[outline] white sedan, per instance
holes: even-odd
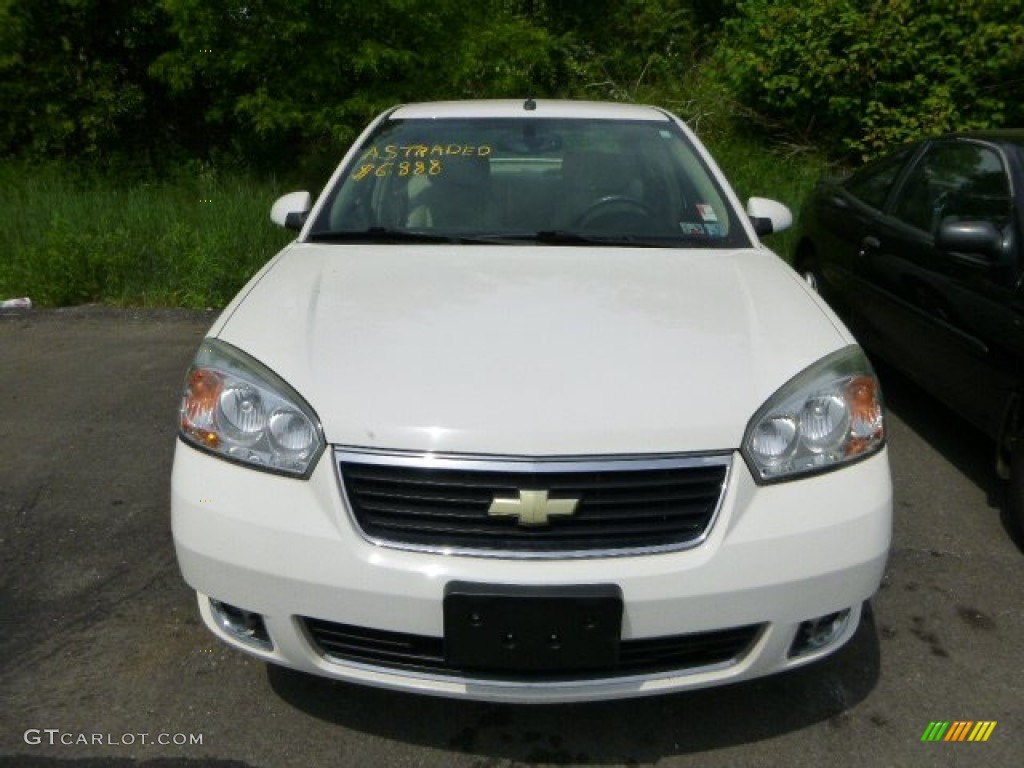
[[[824,303],[757,238],[790,225],[790,212],[778,202],[753,197],[744,209],[708,153],[684,123],[661,109],[633,105],[530,100],[407,104],[378,117],[355,142],[315,204],[305,191],[278,199],[270,217],[300,232],[236,297],[211,328],[185,378],[172,482],[173,533],[180,567],[208,627],[226,643],[272,663],[355,683],[446,696],[509,702],[564,702],[650,695],[738,681],[793,668],[828,655],[850,639],[883,574],[890,543],[892,496],[879,384],[861,349]]]

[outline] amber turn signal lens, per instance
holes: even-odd
[[[222,380],[216,373],[203,369],[194,369],[189,376],[189,399],[204,408],[213,408],[222,389]]]
[[[214,412],[223,387],[223,380],[217,373],[198,367],[189,373],[181,412],[182,416],[182,428],[201,444],[212,448],[219,445],[220,439],[214,428]]]

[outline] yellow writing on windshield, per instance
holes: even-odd
[[[361,162],[351,176],[355,181],[360,181],[371,175],[378,178],[396,175],[401,177],[426,175],[435,176],[441,173],[443,169],[442,161],[435,159],[427,161],[420,160],[414,161],[386,161],[381,163]]]
[[[458,143],[448,144],[419,144],[372,146],[366,150],[360,159],[360,162],[369,161],[408,159],[424,159],[430,157],[463,156],[475,156],[486,157],[492,153],[492,148],[488,145],[477,145]]]
[[[350,177],[358,182],[370,176],[382,178],[394,175],[402,177],[428,175],[435,176],[443,172],[444,167],[443,159],[454,157],[489,157],[493,151],[490,145],[477,145],[460,143],[438,144],[418,144],[370,146],[359,159]]]

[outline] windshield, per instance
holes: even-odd
[[[672,122],[580,119],[465,118],[392,120],[384,123],[362,144],[353,161],[339,177],[308,236],[312,240],[343,240],[349,237],[398,238],[408,242],[502,240],[573,244],[585,243],[726,248],[750,244],[723,194],[683,132]]]

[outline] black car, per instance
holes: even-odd
[[[1009,481],[1006,510],[1019,532],[1024,530],[1024,219],[1024,129],[956,134],[916,143],[871,164],[841,180],[820,182],[803,208],[793,266],[845,319],[866,348],[917,382],[997,441],[997,471]]]

